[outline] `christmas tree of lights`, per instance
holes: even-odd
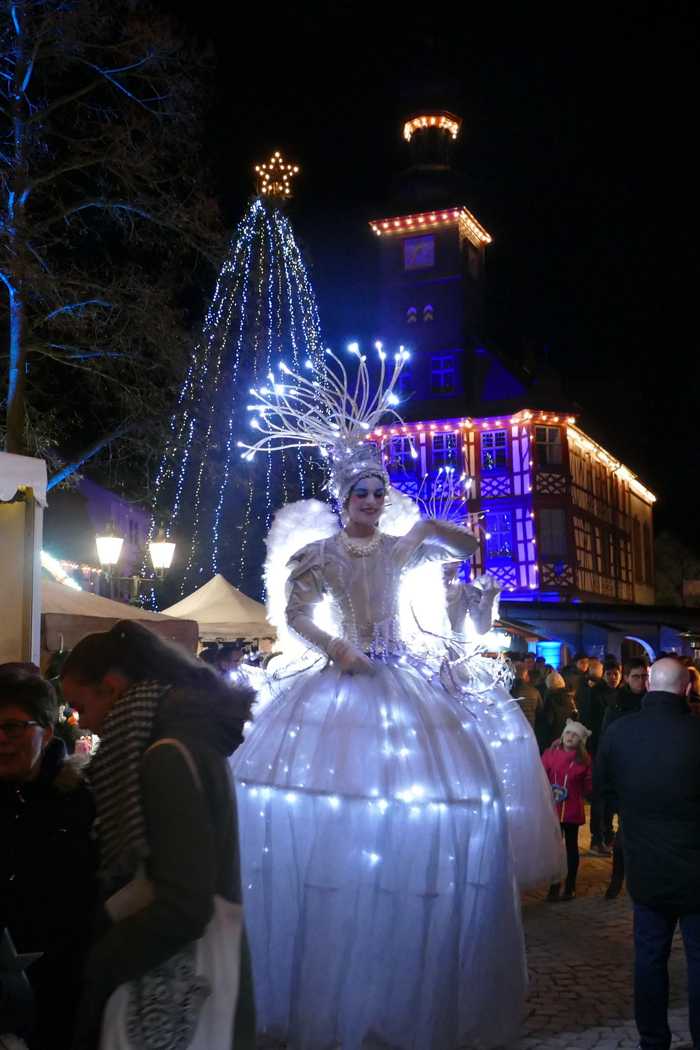
[[[311,494],[310,464],[297,450],[274,461],[268,455],[254,465],[242,465],[237,442],[250,426],[250,389],[266,381],[284,357],[296,370],[309,360],[316,367],[323,355],[318,311],[310,280],[282,203],[291,196],[291,177],[299,171],[275,153],[268,164],[257,166],[258,193],[235,231],[229,255],[223,266],[171,420],[170,435],[156,479],[152,533],[162,524],[167,537],[177,534],[181,575],[180,594],[187,594],[219,572],[250,595],[260,594],[264,541],[274,510],[288,501]]]

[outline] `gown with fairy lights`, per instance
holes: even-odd
[[[425,520],[400,538],[380,533],[365,546],[339,532],[304,547],[292,558],[287,616],[291,628],[320,652],[317,666],[286,678],[256,719],[253,730],[232,758],[238,797],[246,925],[251,946],[260,1030],[296,1050],[450,1050],[506,1044],[518,1032],[526,983],[524,948],[505,801],[497,765],[476,714],[441,683],[432,666],[403,642],[398,609],[402,574],[424,562],[468,557],[475,543],[464,528]],[[330,594],[340,614],[341,636],[370,657],[372,673],[347,674],[323,660],[332,637],[314,622],[313,611]]]

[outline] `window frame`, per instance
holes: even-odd
[[[500,472],[508,471],[510,466],[508,434],[506,428],[497,428],[492,430],[485,430],[480,432],[480,456],[481,472],[490,475]],[[494,451],[502,451],[495,448],[495,439],[497,435],[503,435],[503,444],[504,462],[501,464],[495,461],[493,467],[486,466],[484,460],[484,438],[494,438]]]
[[[515,546],[513,540],[513,512],[509,510],[494,510],[486,512],[484,520],[485,532],[490,536],[485,538],[485,555],[487,562],[502,561],[515,562]],[[492,549],[492,542],[496,536],[504,536],[508,534],[508,542],[509,552],[504,550],[501,543],[497,552]],[[501,527],[494,527],[494,519],[498,520]],[[499,519],[507,519],[507,525],[503,522]]]
[[[543,507],[538,510],[537,531],[537,545],[540,556],[544,559],[560,560],[568,558],[569,548],[567,530],[567,518],[565,509],[560,507]],[[560,530],[552,527],[552,520],[554,516],[561,525]],[[559,550],[556,542],[547,544],[555,536],[559,541]]]
[[[433,467],[457,466],[458,450],[457,435],[452,431],[446,431],[438,432],[431,432],[431,462]],[[436,449],[435,445],[436,440],[438,438],[451,448]],[[452,455],[448,455],[451,451]]]
[[[457,383],[457,354],[453,351],[436,351],[431,356],[430,366],[431,388],[431,394],[438,396],[452,396],[458,392]],[[442,377],[452,375],[452,383],[448,390],[442,383],[438,388],[436,384],[436,377]],[[444,364],[446,361],[451,363],[449,367]]]
[[[561,427],[537,423],[535,427],[534,442],[538,465],[542,466],[561,467],[564,462],[564,445]],[[558,449],[558,459],[550,454],[551,449]],[[545,432],[545,441],[540,440],[539,435],[540,430]],[[556,435],[556,440],[550,440],[550,435]]]

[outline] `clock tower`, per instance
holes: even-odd
[[[389,345],[405,345],[413,354],[404,378],[402,414],[408,418],[457,416],[478,412],[485,362],[481,362],[480,335],[486,248],[493,238],[460,198],[460,182],[452,170],[452,151],[461,129],[461,118],[443,109],[414,113],[403,125],[403,136],[410,153],[410,166],[402,175],[397,212],[369,223],[379,243],[381,261],[380,332]],[[515,378],[506,374],[505,386]]]

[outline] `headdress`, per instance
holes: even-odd
[[[402,369],[409,355],[402,347],[394,356],[394,365],[390,375],[386,363],[387,356],[380,344],[376,344],[380,361],[378,382],[373,391],[365,355],[361,355],[356,343],[348,347],[358,358],[357,372],[353,383],[341,360],[330,350],[325,351],[336,367],[324,363],[320,370],[309,360],[305,366],[311,371],[308,377],[291,371],[283,361],[279,365],[280,377],[268,373],[269,385],[250,390],[256,402],[246,407],[253,415],[251,426],[263,434],[254,444],[238,441],[244,459],[251,459],[259,451],[273,452],[293,448],[317,447],[329,462],[332,492],[337,499],[344,500],[356,482],[365,477],[379,476],[388,487],[389,477],[377,449],[367,441],[368,433],[388,415],[401,424],[401,419],[393,407],[399,403],[395,390]]]

